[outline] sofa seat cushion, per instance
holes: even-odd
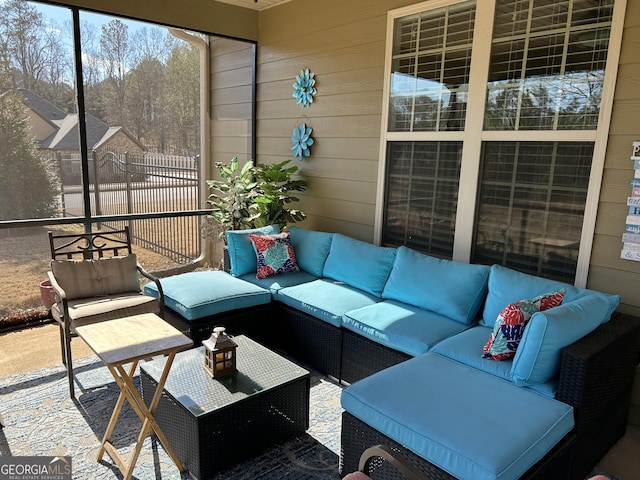
[[[507,380],[511,380],[511,368],[513,360],[509,359],[502,361],[496,361],[482,357],[482,348],[492,331],[491,328],[483,326],[475,326],[459,334],[443,340],[434,346],[431,351],[451,359],[468,366],[501,378]]]
[[[498,361],[482,357],[482,346],[491,333],[492,328],[481,326],[475,326],[461,333],[446,339],[434,346],[431,351],[460,363],[509,381],[513,381],[513,359]],[[530,389],[551,398],[555,398],[558,382],[558,377],[539,383],[527,385]]]
[[[305,271],[298,271],[300,272],[282,274],[280,275],[263,279],[257,279],[255,273],[246,274],[239,277],[238,278],[269,290],[271,293],[273,301],[278,299],[278,292],[283,288],[289,287],[317,280],[317,277]]]
[[[343,327],[359,334],[373,341],[409,355],[415,356],[429,351],[433,345],[446,338],[465,330],[468,326],[435,313],[407,304],[388,300],[346,312],[343,316]]]
[[[478,480],[514,480],[519,478],[532,466],[549,452],[574,426],[572,407],[515,385],[507,381],[433,353],[427,353],[384,370],[353,384],[341,393],[341,404],[345,410],[374,428],[455,477]]]
[[[342,317],[345,312],[376,303],[379,299],[373,295],[340,282],[324,279],[319,279],[314,281],[278,290],[278,300],[283,303],[329,323],[334,326],[342,327]]]
[[[223,312],[265,304],[271,302],[271,294],[268,290],[235,277],[223,271],[197,271],[177,275],[161,279],[161,283],[165,299],[165,305],[178,313],[188,320],[194,320]],[[149,295],[157,296],[157,286],[153,283],[149,283],[144,286],[144,292]]]
[[[417,306],[437,313],[462,323],[469,324],[473,322],[486,295],[490,267],[483,265],[475,265],[432,257],[403,246],[397,248],[396,259],[381,297]]]
[[[480,324],[486,326],[493,327],[500,312],[508,305],[525,298],[532,298],[539,295],[564,289],[565,293],[563,304],[567,304],[582,297],[593,295],[599,295],[608,302],[609,307],[603,317],[599,319],[601,324],[607,322],[613,312],[620,302],[621,298],[619,295],[607,294],[574,286],[557,281],[522,273],[499,265],[492,265],[489,276],[488,291],[482,317]]]
[[[381,247],[336,233],[332,240],[329,254],[324,266],[323,276],[345,283],[380,298],[394,262],[396,254],[396,248]]]
[[[133,293],[121,293],[99,297],[79,298],[68,301],[69,317],[71,321],[71,329],[75,334],[75,328],[81,326],[102,321],[128,316],[150,313],[158,314],[160,309],[157,299],[153,296],[144,295],[138,292]],[[53,318],[62,323],[63,315],[61,309],[62,303],[53,304],[51,310]]]

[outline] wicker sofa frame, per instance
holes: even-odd
[[[574,438],[571,442],[571,479],[583,479],[596,464],[625,432],[635,368],[640,360],[640,318],[619,314],[595,331],[563,350],[557,399],[574,407]],[[269,304],[201,319],[190,335],[196,334],[200,340],[208,337],[214,325],[222,324],[232,333],[249,335],[269,347],[285,353],[342,383],[351,383],[412,357],[365,338],[354,332],[336,327],[307,313],[275,301]],[[373,435],[357,445],[343,437],[343,454],[349,466],[344,473],[357,469],[357,461],[364,449],[379,443],[386,444],[389,440],[379,433],[368,432]],[[343,420],[342,435],[349,435],[350,423]],[[547,466],[539,465],[542,473],[553,467],[553,463]],[[169,312],[166,318],[170,321],[177,316]],[[438,473],[434,478],[451,478]],[[548,476],[545,478],[568,478],[565,476]],[[361,427],[355,435],[362,436]],[[527,478],[543,478],[536,475]]]
[[[387,446],[408,463],[417,469],[428,480],[457,480],[456,478],[407,449],[397,442],[379,432],[346,411],[342,415],[342,425],[340,471],[344,474],[357,468],[360,455],[371,445],[383,444]],[[565,479],[569,478],[569,469],[575,440],[575,436],[571,432],[550,452],[530,469],[520,479],[525,480],[536,480]],[[381,462],[370,474],[371,478],[377,480],[399,480],[403,478],[397,472]],[[352,455],[359,451],[357,458]]]
[[[568,478],[573,480],[583,479],[606,453],[625,433],[635,369],[640,361],[640,318],[622,314],[614,314],[611,320],[575,343],[562,350],[559,383],[556,399],[574,407],[575,426],[571,433],[546,457],[533,467],[524,478]],[[273,300],[270,304],[220,314],[190,322],[168,310],[167,320],[189,335],[196,344],[210,335],[213,326],[222,325],[234,334],[245,334],[273,349],[284,353],[343,383],[352,383],[412,357],[365,338],[352,331],[332,325],[305,312]],[[345,474],[358,468],[358,460],[366,448],[379,444],[389,445],[405,456],[431,479],[453,478],[380,433],[345,412],[342,428],[341,472]],[[382,475],[373,478],[395,478]],[[568,469],[569,475],[562,473],[564,468]]]
[[[412,358],[410,355],[395,350],[375,342],[349,330],[343,329],[342,335],[341,380],[345,383],[353,383],[356,381],[369,376],[379,371]]]
[[[271,344],[271,321],[273,309],[270,303],[221,313],[204,317],[194,320],[187,320],[183,316],[167,307],[165,311],[165,320],[177,329],[192,339],[195,347],[200,346],[202,340],[209,338],[215,326],[224,326],[230,332],[234,334],[245,334],[262,343]]]

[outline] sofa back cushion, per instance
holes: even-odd
[[[290,233],[291,242],[295,253],[298,265],[300,269],[317,277],[322,277],[325,263],[330,251],[332,241],[334,234],[303,229],[295,226],[292,226],[287,229]]]
[[[51,260],[51,268],[56,280],[65,292],[68,300],[98,296],[112,295],[127,292],[138,292],[140,288],[137,267],[137,259],[135,253],[126,256],[105,258],[90,260]]]
[[[562,349],[578,340],[597,328],[600,324],[601,318],[607,315],[610,308],[609,301],[602,295],[587,295],[568,303],[534,314],[529,321],[515,355],[511,370],[512,381],[518,386],[526,386],[544,383],[550,380],[559,373]]]
[[[484,265],[476,265],[441,259],[422,254],[405,246],[399,246],[395,261],[382,295],[384,299],[394,300],[416,306],[434,312],[461,323],[470,324],[475,318],[486,295],[489,267]]]
[[[376,296],[380,297],[394,262],[396,254],[396,249],[377,246],[339,234],[334,234],[329,253],[323,271],[323,276],[342,282]]]
[[[607,294],[573,286],[568,284],[523,273],[498,265],[493,265],[489,274],[488,291],[482,318],[480,324],[492,328],[500,312],[508,305],[525,298],[532,298],[550,292],[558,291],[564,289],[565,293],[563,304],[567,304],[585,296],[594,295],[600,296],[608,302],[609,307],[603,316],[598,319],[601,324],[608,321],[611,315],[620,302],[621,297],[617,295]]]
[[[248,273],[257,272],[257,261],[256,252],[251,242],[249,234],[268,235],[280,233],[279,225],[272,225],[263,227],[252,229],[229,231],[225,232],[225,234],[229,255],[231,265],[230,272],[232,276],[240,276]]]

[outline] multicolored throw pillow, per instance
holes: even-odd
[[[543,311],[561,304],[564,298],[565,290],[563,289],[557,292],[549,293],[542,295],[530,300],[522,300],[508,305],[500,312],[488,341],[484,347],[482,357],[500,361],[513,358],[524,333],[524,330],[532,315],[539,311]]]
[[[250,234],[250,239],[254,246],[257,257],[257,279],[263,279],[285,273],[291,273],[299,271],[291,241],[289,232],[285,232],[277,234],[265,236]]]

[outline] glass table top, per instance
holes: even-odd
[[[245,336],[240,335],[232,338],[238,346],[236,353],[237,357],[237,372],[228,376],[213,379],[204,367],[204,347],[188,350],[177,354],[167,378],[164,389],[167,393],[197,417],[211,412],[265,391],[299,379],[309,375],[308,371]],[[140,363],[140,368],[157,381],[166,362],[166,356]]]

